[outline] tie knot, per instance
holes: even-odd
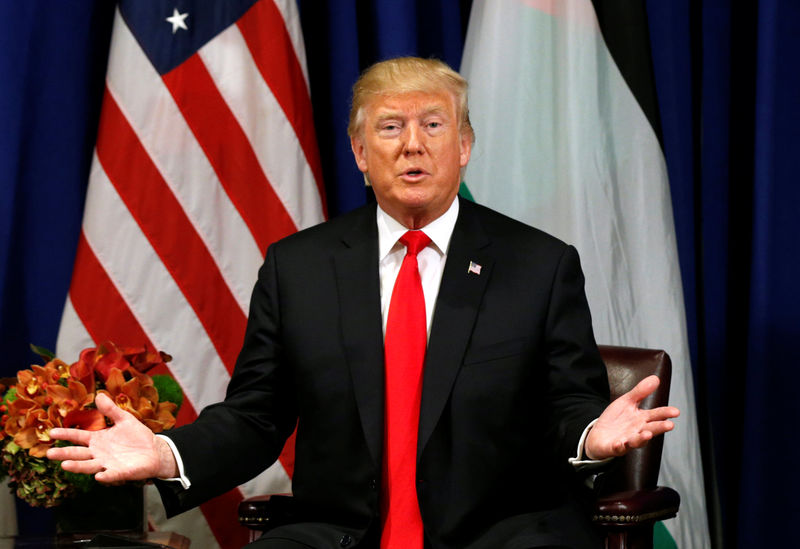
[[[399,240],[407,247],[407,254],[416,255],[421,250],[425,248],[431,241],[431,240],[425,233],[420,230],[408,230]]]

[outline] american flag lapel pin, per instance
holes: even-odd
[[[480,275],[481,270],[482,266],[472,261],[470,261],[468,269],[468,274],[470,273],[478,275]]]

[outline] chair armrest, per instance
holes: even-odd
[[[253,530],[265,531],[283,524],[289,523],[292,515],[292,496],[288,494],[273,494],[252,497],[243,500],[238,506],[238,518],[241,525]]]
[[[676,516],[680,503],[680,496],[673,488],[659,486],[653,489],[649,489],[612,493],[599,498],[596,502],[592,519],[594,523],[604,526],[636,526],[670,518]]]

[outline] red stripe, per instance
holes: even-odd
[[[195,54],[186,61],[162,77],[166,85],[216,173],[223,187],[249,229],[263,255],[269,244],[296,231],[296,226],[262,170],[251,144],[219,92],[211,76],[199,56]]]
[[[238,488],[221,495],[199,506],[219,545],[223,548],[243,548],[249,541],[249,533],[247,529],[239,525],[237,520],[239,503],[244,499]]]
[[[153,163],[115,101],[106,88],[97,142],[97,156],[108,177],[201,322],[226,368],[232,372],[246,326],[246,316],[235,300],[213,259],[180,205]]]
[[[110,340],[123,345],[147,343],[152,348],[156,348],[147,336],[101,265],[86,240],[82,232],[79,240],[70,292],[70,297],[77,315],[95,342]],[[243,499],[238,489],[235,489],[200,506],[215,537],[222,547],[241,547],[247,543],[247,532],[242,528],[233,526],[239,502]],[[178,416],[178,424],[182,425],[193,421],[197,415],[190,401],[186,398]]]
[[[145,343],[152,349],[156,348],[139,323],[97,259],[87,241],[83,232],[81,232],[77,250],[70,290],[70,298],[77,315],[96,344],[105,341],[112,341],[123,346],[137,346]],[[197,415],[191,403],[187,397],[178,415],[178,424],[182,425],[193,421]],[[172,373],[167,370],[152,373]]]
[[[292,126],[316,181],[325,217],[327,213],[324,186],[310,99],[303,72],[284,22],[282,15],[272,0],[265,0],[256,3],[237,23],[264,81],[268,85]]]

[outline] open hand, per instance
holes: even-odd
[[[107,395],[101,393],[96,396],[95,402],[98,410],[114,423],[112,427],[96,431],[88,431],[77,429],[54,428],[49,432],[52,438],[71,442],[79,446],[54,447],[47,450],[47,458],[54,460],[62,460],[62,469],[75,473],[94,474],[97,481],[105,483],[118,483],[134,480],[142,480],[155,477],[168,478],[176,475],[176,468],[174,459],[168,445],[131,414],[116,406]]]
[[[641,402],[657,388],[660,382],[657,376],[651,375],[638,383],[632,390],[613,401],[603,412],[589,432],[585,444],[584,451],[589,459],[602,459],[624,455],[631,449],[644,446],[649,440],[674,428],[671,418],[678,417],[680,412],[676,407],[668,406],[648,410],[640,409]]]

